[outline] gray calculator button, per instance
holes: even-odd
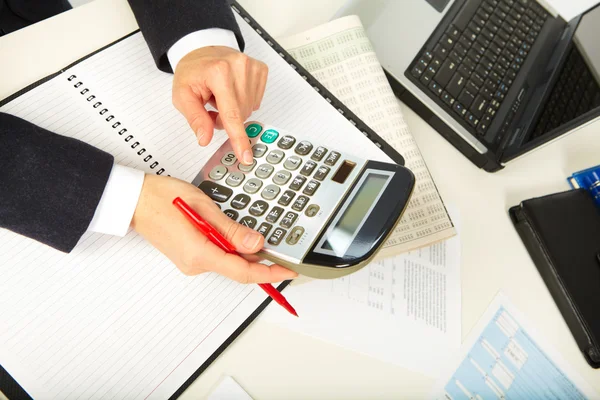
[[[303,191],[304,194],[311,196],[314,194],[320,185],[320,183],[314,180],[311,180],[306,186]]]
[[[280,243],[287,232],[285,229],[277,228],[276,228],[273,233],[268,240],[268,243],[274,246],[276,246]]]
[[[223,211],[224,214],[231,219],[235,221],[237,221],[238,216],[239,218],[239,214],[237,211],[230,209]]]
[[[317,165],[315,162],[311,161],[307,161],[304,165],[300,171],[300,175],[301,174],[305,176],[310,176]]]
[[[262,222],[257,230],[257,232],[261,234],[262,235],[266,238],[266,237],[272,228],[272,225],[265,222]]]
[[[280,217],[283,213],[284,212],[283,208],[275,206],[269,212],[265,218],[267,222],[272,223],[273,223],[277,222]]]
[[[301,164],[302,163],[302,159],[300,157],[296,156],[289,156],[284,163],[284,168],[285,168],[292,171],[296,170]]]
[[[288,182],[291,177],[291,173],[287,171],[283,170],[281,170],[276,173],[273,178],[273,182],[277,184],[278,185],[284,185]]]
[[[277,197],[278,193],[279,194],[280,190],[279,186],[274,185],[270,184],[265,187],[262,192],[261,195],[265,200],[272,200]]]
[[[296,220],[298,216],[299,215],[293,212],[287,212],[280,222],[280,225],[284,228],[289,228],[293,225]]]
[[[313,147],[313,146],[310,142],[306,141],[302,141],[296,146],[295,151],[296,153],[303,156],[309,154]]]
[[[262,185],[262,181],[258,179],[255,178],[251,178],[244,184],[243,189],[246,192],[250,194],[256,193],[261,187]]]
[[[326,177],[328,174],[330,170],[331,169],[325,166],[322,166],[318,168],[317,171],[314,176],[314,179],[316,179],[320,181],[323,181]]]
[[[296,140],[293,136],[286,135],[281,138],[277,144],[280,148],[285,150],[289,149],[295,144]]]
[[[230,198],[233,193],[231,189],[211,181],[203,181],[198,187],[208,196],[213,200],[219,202],[225,202]]]
[[[298,175],[293,179],[293,180],[289,187],[290,187],[290,189],[297,191],[302,187],[306,180],[306,178],[302,176]]]
[[[226,182],[229,186],[236,187],[240,185],[243,181],[245,179],[245,175],[241,172],[235,172],[231,173],[226,180]]]
[[[281,162],[282,161],[284,157],[284,153],[280,150],[275,149],[277,150],[273,150],[267,155],[266,159],[269,163],[273,164],[277,164]]]
[[[289,245],[294,245],[298,243],[305,231],[305,229],[304,228],[300,226],[296,226],[291,230],[289,235],[287,236],[286,241]]]
[[[341,154],[337,152],[333,151],[332,151],[325,160],[324,163],[331,166],[335,165],[335,164],[341,156]]]
[[[267,211],[268,207],[268,203],[262,200],[256,200],[249,209],[249,213],[254,216],[260,216],[264,214]]]
[[[211,170],[208,177],[216,181],[221,179],[226,175],[228,171],[226,167],[222,165],[217,165],[219,166],[216,166]]]
[[[306,209],[305,214],[305,215],[309,217],[313,217],[319,212],[320,208],[319,206],[315,204],[312,204]]]
[[[252,148],[253,155],[255,158],[259,158],[261,157],[267,152],[268,148],[267,146],[261,143],[256,143]]]
[[[295,197],[296,193],[290,190],[286,190],[282,195],[278,201],[278,204],[285,206],[289,205],[289,204],[293,199]]]
[[[234,208],[239,210],[244,208],[249,204],[251,199],[250,196],[246,195],[247,194],[240,193],[235,196],[231,202],[231,206]]]
[[[255,172],[256,176],[262,179],[266,179],[267,178],[273,173],[274,169],[275,168],[271,165],[267,164],[261,164],[257,169]]]
[[[255,159],[253,159],[253,161],[251,165],[247,165],[240,163],[238,165],[238,169],[243,172],[250,172],[253,170],[257,163]]]
[[[227,166],[231,166],[234,165],[237,160],[234,153],[232,152],[228,152],[222,157],[221,162],[223,164]]]
[[[295,200],[292,206],[292,209],[296,211],[302,211],[309,201],[309,198],[306,196],[301,195]]]
[[[312,159],[316,161],[322,161],[320,160],[324,157],[328,150],[327,148],[320,146],[319,146],[312,155],[311,158]]]
[[[257,221],[255,218],[248,216],[244,216],[239,222],[241,225],[246,226],[252,229],[256,226]]]

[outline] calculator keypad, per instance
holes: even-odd
[[[362,161],[344,155],[327,147],[316,145],[307,140],[300,140],[293,135],[281,133],[278,129],[271,128],[265,129],[260,123],[251,123],[246,126],[246,132],[250,140],[254,159],[251,165],[240,164],[228,143],[224,144],[213,158],[199,175],[203,179],[198,186],[223,209],[224,214],[243,225],[256,230],[265,237],[265,247],[269,249],[292,248],[306,248],[325,222],[332,216],[336,205],[342,198],[348,188],[328,179],[335,175],[335,167],[343,157],[359,163]]]

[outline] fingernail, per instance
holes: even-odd
[[[253,155],[251,151],[250,150],[246,150],[243,154],[243,159],[244,163],[248,165],[252,164],[253,160]]]
[[[261,236],[259,233],[253,232],[249,232],[245,237],[243,243],[244,247],[249,250],[254,250],[258,244],[260,240]]]

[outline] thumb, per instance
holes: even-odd
[[[182,114],[186,119],[195,134],[200,145],[205,146],[211,142],[214,130],[214,122],[208,112],[205,108],[203,100],[187,86],[173,89],[173,104]]]
[[[202,212],[202,214],[206,221],[218,230],[225,238],[228,242],[232,244],[239,253],[244,254],[254,254],[263,248],[264,244],[264,237],[258,232],[231,219],[222,212],[214,203],[210,202]]]

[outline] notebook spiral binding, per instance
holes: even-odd
[[[72,86],[79,91],[80,95],[85,96],[85,100],[95,109],[99,110],[98,112],[104,119],[119,135],[123,137],[125,142],[128,143],[133,142],[130,147],[133,149],[138,149],[136,152],[138,156],[142,157],[144,163],[150,163],[149,168],[154,171],[155,171],[156,175],[162,175],[165,171],[163,167],[157,169],[160,165],[160,163],[154,159],[152,155],[146,154],[147,150],[142,146],[140,142],[135,140],[134,136],[130,132],[128,135],[128,129],[122,126],[122,123],[117,120],[115,116],[109,112],[108,108],[104,107],[102,102],[93,94],[91,92],[89,88],[85,86],[81,80],[77,79],[77,75],[71,75],[66,79],[71,83],[75,82]]]
[[[277,43],[235,0],[231,4],[231,8],[244,19],[247,24],[256,32],[305,80],[322,96],[333,106],[351,123],[378,147],[384,151],[393,161],[400,165],[405,165],[405,161],[402,155],[386,142],[330,92],[315,78],[296,61],[293,57],[288,54],[286,50]]]

